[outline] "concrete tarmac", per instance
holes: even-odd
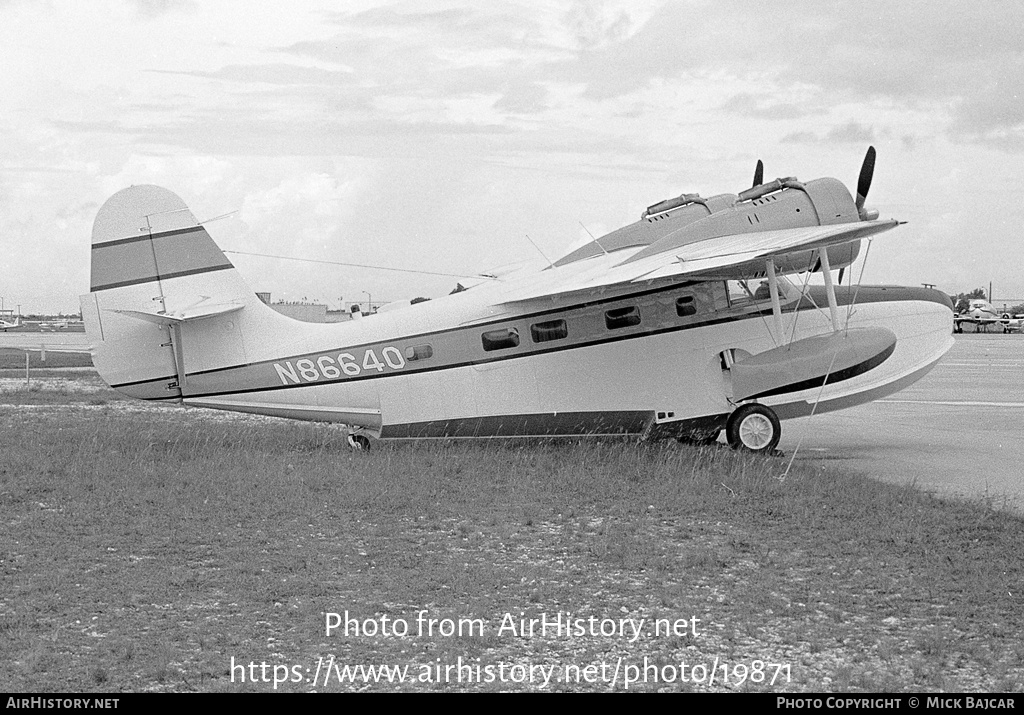
[[[789,457],[796,450],[796,463],[835,462],[881,480],[899,484],[911,484],[940,495],[992,501],[993,505],[1024,513],[1024,335],[982,334],[956,334],[956,344],[927,376],[908,388],[883,399],[854,408],[782,422],[783,435],[780,447]]]

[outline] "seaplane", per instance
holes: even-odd
[[[183,201],[168,189],[142,184],[117,192],[100,208],[92,230],[90,291],[80,301],[97,372],[117,391],[141,400],[341,424],[353,449],[368,449],[371,439],[478,438],[609,435],[703,443],[719,440],[724,429],[729,446],[760,453],[776,453],[783,420],[857,405],[896,392],[924,376],[951,346],[952,304],[943,292],[917,287],[841,285],[842,273],[858,256],[863,242],[899,225],[864,206],[876,160],[870,147],[860,171],[856,199],[837,178],[764,180],[760,161],[750,189],[705,197],[689,192],[647,206],[638,220],[549,261],[483,275],[442,298],[386,306],[374,314],[339,324],[300,324],[262,303]],[[810,285],[811,274],[821,274],[824,285]]]
[[[992,304],[983,299],[972,299],[967,308],[954,316],[954,332],[963,333],[963,323],[976,325],[976,329],[986,329],[990,327],[998,328],[1004,333],[1009,333],[1015,331],[1020,332],[1024,326],[1024,317],[1018,316],[1005,311],[997,311]]]

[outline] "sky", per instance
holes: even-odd
[[[132,184],[158,184],[179,194],[201,221],[224,215],[207,228],[224,250],[470,275],[519,261],[561,255],[571,245],[635,221],[647,205],[683,193],[735,193],[749,187],[757,159],[765,162],[765,178],[835,176],[853,189],[868,144],[879,153],[867,205],[908,224],[877,237],[851,272],[866,283],[934,284],[951,294],[993,284],[995,297],[1024,298],[1024,203],[1018,190],[1024,149],[1024,3],[892,0],[755,2],[623,0],[444,2],[164,0],[0,0],[0,295],[4,307],[33,312],[77,312],[78,295],[88,291],[91,224],[99,207],[112,193]],[[459,279],[228,254],[253,289],[286,300],[318,300],[334,308],[372,298],[374,303],[447,293]]]

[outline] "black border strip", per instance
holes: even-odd
[[[482,328],[572,311],[619,301],[627,300],[686,287],[693,283],[643,291],[530,313],[502,317],[479,323],[471,323],[419,333],[397,336],[391,339],[377,340],[310,352],[301,353],[289,356],[190,373],[187,375],[204,375],[223,371],[274,363],[289,360],[300,359],[312,354],[346,350],[354,350],[378,345],[382,343],[425,339],[435,335],[450,333],[457,331]],[[683,326],[672,326],[672,329],[702,326],[772,314],[770,307],[757,312],[746,313]],[[515,357],[523,357],[547,351],[537,351],[516,355],[477,360],[466,364],[482,364]],[[624,337],[638,337],[668,330],[668,329],[643,333],[634,333]],[[565,349],[582,345],[575,345],[559,348]]]
[[[551,437],[592,434],[609,435],[625,435],[642,433],[650,424],[655,414],[652,410],[613,410],[609,411],[553,412],[482,416],[385,425],[381,427],[381,438],[465,438],[492,437]]]
[[[227,264],[214,266],[210,266],[165,274],[161,274],[119,282],[95,286],[90,289],[90,292],[96,292],[104,290],[148,283],[175,278],[235,268],[229,261]]]
[[[518,354],[501,356],[485,359],[472,360],[391,372],[379,373],[334,379],[284,385],[273,385],[264,387],[182,395],[187,398],[210,397],[237,394],[245,394],[328,385],[427,373],[442,370],[453,369],[533,357],[546,354],[590,347],[627,340],[643,338],[722,323],[755,318],[764,314],[743,314],[745,315],[719,319],[702,323],[674,326],[638,333],[611,336],[586,342],[554,347]],[[291,358],[280,358],[275,360],[236,366],[231,368],[222,368],[211,372],[230,369],[241,369],[280,362]],[[135,383],[125,383],[111,386],[115,388],[151,382],[156,378],[151,378]],[[188,377],[205,373],[186,373],[186,385]],[[343,348],[347,350],[356,348]],[[332,352],[325,350],[320,352]]]
[[[708,281],[690,281],[657,288],[519,315],[501,317],[478,323],[471,323],[420,333],[396,336],[392,339],[379,340],[280,357],[272,359],[189,373],[187,375],[202,375],[289,360],[300,359],[309,355],[327,352],[358,349],[377,345],[381,343],[421,339],[462,329],[481,328],[581,309],[690,287]],[[894,298],[884,295],[880,289],[922,291],[926,289],[880,286],[864,286],[856,297],[858,303],[893,302],[908,300],[918,300],[942,303],[937,300],[921,295]],[[822,309],[826,302],[824,286],[810,286],[808,291],[814,299],[814,303],[805,297],[782,307],[783,313],[805,310],[813,311]],[[771,306],[765,301],[765,307],[755,312],[749,312],[687,325],[682,327],[701,327],[755,317],[771,315]],[[841,297],[837,290],[837,307],[847,306],[854,301],[854,290],[846,290]],[[479,360],[471,364],[480,364],[496,360]],[[638,336],[657,333],[651,332],[632,334]]]
[[[606,337],[585,342],[558,346],[528,352],[385,373],[285,385],[275,385],[253,389],[243,389],[184,395],[189,398],[211,397],[236,394],[244,394],[310,387],[424,373],[536,356],[556,352],[589,347],[625,340],[650,337],[667,333],[750,319],[762,319],[771,313],[770,307],[756,311],[658,329]],[[416,334],[397,336],[393,342],[420,339],[434,335],[467,329],[475,329],[600,305],[685,288],[694,282],[689,282],[560,307],[537,312],[499,318],[486,322],[463,325]],[[303,358],[308,355],[327,353],[337,350],[353,350],[368,346],[373,346],[387,341],[377,340],[343,347],[331,348],[284,357],[208,370],[186,373],[186,378],[191,377],[272,364],[278,362]],[[870,286],[873,290],[861,288],[858,302],[865,303],[911,300],[941,301],[916,293],[925,289],[893,287],[893,296],[884,295],[883,286]],[[815,311],[821,308],[805,297],[783,308],[784,313],[804,310]],[[168,376],[112,385],[115,389],[175,378],[175,374]],[[824,287],[811,286],[812,297],[824,299]],[[853,300],[853,295],[847,294],[842,301],[837,294],[838,305],[845,305]],[[820,288],[822,296],[815,295],[816,288]],[[904,297],[907,291],[913,291],[911,295]]]

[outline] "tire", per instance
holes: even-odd
[[[779,418],[770,408],[760,404],[748,403],[737,408],[729,418],[726,429],[728,442],[732,448],[756,453],[769,454],[775,450],[781,438],[781,426]]]
[[[370,441],[365,435],[359,434],[349,434],[347,440],[351,448],[355,451],[370,451]]]

